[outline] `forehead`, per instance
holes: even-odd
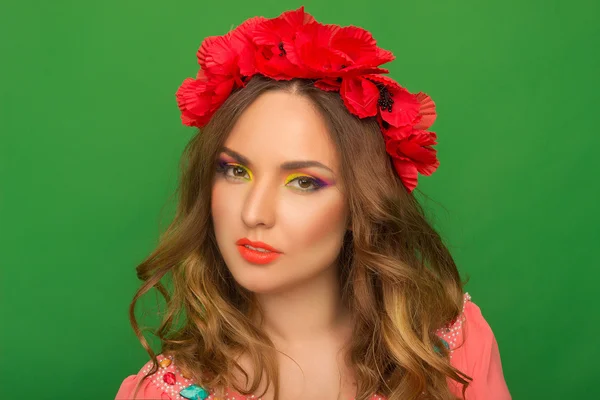
[[[337,150],[331,140],[325,120],[308,98],[302,96],[281,91],[272,91],[263,94],[254,101],[244,112],[240,117],[225,142],[226,146],[247,156],[253,163],[266,165],[272,163],[278,165],[283,162],[293,160],[312,160],[321,162],[335,171],[338,166]]]

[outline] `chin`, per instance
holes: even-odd
[[[235,281],[243,288],[253,293],[260,294],[274,293],[283,290],[290,285],[283,282],[275,276],[275,272],[264,266],[238,266],[238,268],[231,268],[230,271]]]
[[[250,277],[238,277],[234,275],[236,282],[245,289],[253,293],[260,294],[264,294],[276,292],[282,289],[282,285],[278,285],[265,279],[258,279]]]
[[[273,285],[272,273],[267,272],[264,267],[258,267],[246,265],[235,265],[228,268],[235,281],[244,288],[252,292],[259,292],[268,291]]]

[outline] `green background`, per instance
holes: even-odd
[[[600,352],[598,300],[599,194],[597,153],[600,55],[599,2],[578,0],[440,1],[232,1],[228,2],[109,0],[91,2],[59,1],[4,2],[0,7],[1,61],[0,152],[1,262],[0,397],[4,399],[112,399],[125,376],[136,373],[148,358],[129,326],[128,307],[137,284],[134,268],[152,250],[171,213],[179,155],[195,130],[182,126],[174,94],[185,77],[194,77],[198,67],[195,54],[204,36],[221,34],[253,15],[272,17],[303,4],[320,22],[362,26],[371,31],[381,47],[392,50],[398,58],[389,65],[391,76],[411,91],[425,91],[437,102],[438,118],[432,129],[438,134],[440,167],[433,176],[420,178],[420,189],[432,199],[425,202],[434,222],[448,242],[462,273],[471,277],[467,288],[494,330],[499,343],[507,383],[515,399],[585,399],[595,397]],[[155,299],[150,295],[144,305],[151,307]]]

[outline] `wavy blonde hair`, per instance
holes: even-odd
[[[355,325],[347,360],[357,378],[357,400],[364,400],[374,393],[382,394],[390,400],[407,399],[456,399],[449,390],[448,378],[463,385],[463,394],[471,378],[450,365],[448,352],[436,334],[436,330],[454,320],[462,311],[463,287],[455,262],[440,236],[426,220],[423,209],[413,195],[404,188],[387,155],[378,124],[374,118],[360,119],[350,114],[337,93],[320,90],[307,80],[277,81],[255,75],[244,88],[232,93],[207,124],[187,145],[181,163],[181,177],[177,191],[178,201],[175,217],[161,237],[158,246],[137,268],[137,277],[144,282],[130,304],[130,320],[136,334],[153,361],[153,366],[144,379],[158,371],[158,361],[138,325],[134,312],[136,301],[154,287],[165,297],[166,305],[160,325],[153,333],[160,339],[162,354],[174,356],[182,374],[202,386],[213,388],[220,393],[229,386],[246,395],[256,392],[265,373],[267,385],[274,384],[275,400],[279,399],[279,379],[276,350],[267,335],[253,323],[252,315],[262,315],[253,296],[233,279],[218,249],[211,214],[211,191],[216,161],[222,145],[239,117],[254,100],[267,91],[279,90],[308,97],[324,117],[340,157],[341,179],[349,209],[352,229],[347,232],[338,259],[338,266],[343,302],[352,312]],[[249,355],[257,375],[250,377],[236,360],[242,352]],[[240,373],[253,383],[247,392],[235,382],[234,372]],[[169,280],[170,290],[160,281],[164,278]]]

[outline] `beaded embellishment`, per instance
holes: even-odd
[[[191,380],[184,377],[173,361],[173,356],[169,356],[157,355],[159,366],[158,370],[147,379],[152,379],[152,384],[169,396],[170,400],[248,400],[259,399],[253,395],[248,397],[242,396],[228,389],[226,389],[224,398],[218,397],[214,391],[210,391],[196,384]],[[145,376],[152,368],[152,361],[149,361],[144,367],[142,371]]]
[[[173,362],[173,356],[156,355],[159,363],[159,370],[152,375],[147,379],[152,379],[152,383],[166,394],[173,400],[262,400],[254,395],[248,396],[244,396],[230,389],[226,389],[224,398],[218,397],[214,391],[210,391],[197,385],[191,380],[184,377]],[[457,344],[462,337],[462,329],[465,319],[464,312],[467,302],[471,301],[471,297],[468,293],[464,293],[463,310],[457,319],[449,326],[437,330],[436,333],[441,339],[445,347],[449,349],[450,355],[450,359]],[[146,374],[152,369],[152,363],[150,360],[144,367],[142,372]],[[373,395],[370,400],[384,400],[385,398],[379,395]]]
[[[461,339],[462,341],[462,329],[465,318],[464,312],[466,305],[471,299],[470,293],[465,293],[463,297],[463,306],[461,314],[458,317],[450,326],[438,329],[436,333],[442,340],[445,346],[450,350],[449,355],[450,359],[452,359],[453,351],[456,349],[458,340]]]
[[[147,379],[152,379],[152,383],[166,394],[173,400],[205,400],[209,395],[207,391],[195,384],[190,380],[182,376],[178,368],[174,365],[172,356],[168,356],[158,355],[157,358],[159,365],[158,371],[152,375]],[[142,373],[147,374],[152,368],[152,363],[150,360],[144,367]]]

